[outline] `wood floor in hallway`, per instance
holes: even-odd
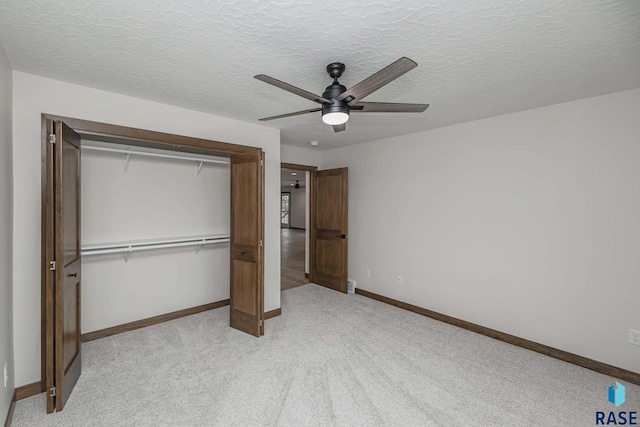
[[[281,228],[281,290],[289,289],[309,283],[304,271],[305,265],[305,230],[285,228]]]

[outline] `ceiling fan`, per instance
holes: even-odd
[[[320,96],[263,74],[253,76],[259,80],[315,102],[321,105],[321,107],[259,119],[261,121],[266,121],[299,115],[308,113],[321,112],[323,122],[332,126],[335,132],[344,131],[351,112],[400,113],[419,113],[425,111],[430,104],[389,103],[383,102],[360,102],[364,98],[417,66],[417,63],[406,57],[402,57],[349,89],[342,85],[338,81],[346,67],[343,63],[337,62],[326,65],[327,72],[333,79],[333,83],[325,89],[324,93]]]

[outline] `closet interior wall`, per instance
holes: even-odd
[[[125,170],[125,154],[82,149],[81,160],[81,243],[83,247],[102,244],[197,236],[228,235],[230,228],[230,176],[228,164],[204,163],[196,177],[197,162],[183,160],[131,155]],[[216,243],[199,248],[195,246],[149,250],[130,253],[126,262],[124,253],[85,255],[82,260],[82,334],[162,314],[223,300],[229,299],[229,243]],[[111,148],[127,149],[127,145],[115,144]],[[83,145],[97,145],[93,141],[83,140]],[[175,153],[183,156],[189,153]]]

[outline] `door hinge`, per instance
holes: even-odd
[[[263,246],[263,242],[261,239],[259,242],[259,247],[262,247]]]
[[[263,161],[261,158],[260,163],[261,168],[263,165]]]
[[[54,144],[56,143],[56,135],[54,134],[50,134],[49,137],[49,143]]]
[[[56,261],[50,261],[50,269],[51,271],[55,271],[57,266],[56,263]]]
[[[263,320],[260,320],[259,322],[259,326],[262,327],[263,325]]]
[[[54,386],[55,387],[50,388],[50,397],[56,397],[56,387]]]

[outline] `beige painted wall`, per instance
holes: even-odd
[[[640,89],[547,107],[324,152],[321,168],[349,166],[349,276],[357,280],[357,287],[636,372],[640,372],[640,347],[628,344],[628,328],[640,329],[640,127]],[[396,286],[396,275],[404,275],[404,286]],[[365,278],[365,268],[371,268],[371,278]]]
[[[318,166],[321,159],[321,153],[318,149],[304,148],[286,145],[281,145],[281,162],[310,166]]]
[[[13,314],[12,289],[13,285],[12,268],[13,179],[12,174],[12,72],[4,51],[0,45],[0,422],[6,418],[14,390],[14,375]],[[7,363],[8,381],[5,388],[4,381],[4,368]]]
[[[44,112],[65,116],[240,144],[262,147],[266,153],[265,176],[266,198],[265,227],[265,311],[280,308],[280,268],[279,217],[280,159],[279,130],[99,90],[39,77],[14,71],[13,135],[14,211],[13,262],[15,287],[14,292],[14,321],[16,385],[24,385],[40,379],[40,226],[40,114]]]
[[[230,176],[229,165],[209,163],[203,165],[199,175],[195,178],[193,161],[132,156],[125,174],[123,154],[83,150],[81,171],[82,231],[81,238],[83,246],[114,242],[126,242],[183,237],[230,234]],[[85,333],[187,308],[222,300],[229,298],[229,243],[203,246],[197,255],[194,247],[188,247],[147,251],[133,253],[125,264],[124,253],[86,256],[82,260],[82,332]],[[115,147],[127,149],[127,145]]]

